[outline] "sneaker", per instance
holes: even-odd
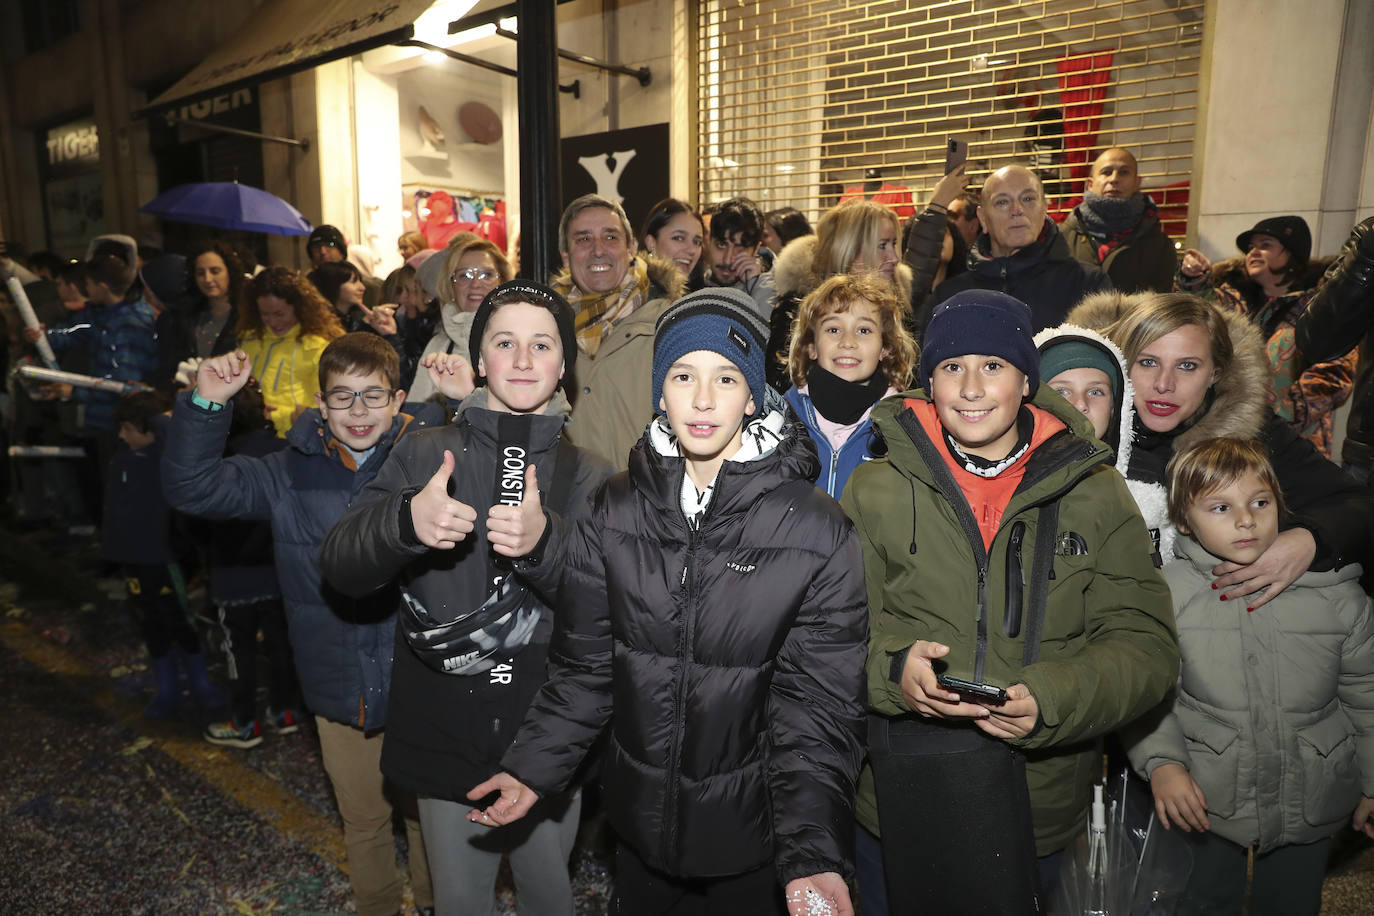
[[[258,746],[263,740],[261,726],[256,718],[241,726],[232,720],[210,724],[204,731],[205,740],[216,745],[242,748],[246,749]]]
[[[268,707],[266,717],[268,726],[277,735],[289,735],[298,731],[299,723],[299,716],[290,708],[277,712]]]

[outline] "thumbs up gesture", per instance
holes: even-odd
[[[546,525],[538,488],[536,470],[534,464],[528,464],[525,471],[525,496],[519,506],[494,505],[490,508],[487,524],[489,542],[498,554],[512,558],[523,557],[532,551],[542,538]]]
[[[448,485],[455,463],[452,451],[445,450],[442,464],[421,491],[415,494],[410,503],[412,525],[417,538],[428,547],[445,550],[452,549],[474,529],[477,513],[472,507],[448,496]]]

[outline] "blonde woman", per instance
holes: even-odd
[[[474,315],[478,307],[489,292],[513,277],[513,270],[505,255],[492,243],[472,233],[464,233],[455,237],[442,253],[433,257],[443,259],[437,285],[438,296],[441,303],[440,321],[434,334],[420,356],[420,363],[430,353],[457,354],[461,356],[468,353],[468,341]],[[411,402],[442,399],[426,371],[417,370],[406,400]]]
[[[897,215],[886,206],[868,201],[849,201],[827,212],[817,224],[815,235],[802,236],[785,245],[775,264],[773,271],[778,298],[770,320],[768,383],[783,393],[792,384],[787,369],[791,332],[801,300],[830,278],[841,274],[870,275],[877,282],[891,289],[905,312],[910,299],[911,271],[901,260],[901,233]]]

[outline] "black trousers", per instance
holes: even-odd
[[[623,842],[617,846],[614,892],[609,910],[610,916],[786,916],[783,891],[771,866],[760,867],[739,875],[712,878],[686,879],[660,873],[647,866],[635,851]]]
[[[233,717],[236,723],[245,724],[256,717],[257,657],[256,652],[258,631],[262,633],[262,644],[268,661],[270,706],[277,712],[296,706],[296,678],[281,599],[269,599],[262,601],[218,607],[217,614],[226,657]]]
[[[1250,911],[1253,916],[1315,916],[1321,909],[1322,888],[1331,842],[1327,839],[1309,844],[1291,844],[1254,856]],[[1177,912],[1183,916],[1240,916],[1244,911],[1248,849],[1209,832],[1188,836],[1194,857],[1193,870]]]
[[[166,656],[174,643],[190,655],[200,651],[199,639],[190,625],[184,600],[184,588],[179,567],[175,564],[161,565],[124,565],[123,570],[131,601],[139,620],[141,632],[150,656],[155,659]]]
[[[988,737],[967,722],[869,716],[870,759],[875,779],[889,911],[893,916],[909,914],[958,913],[968,916],[1019,916],[1043,912],[1023,756],[1004,742]]]

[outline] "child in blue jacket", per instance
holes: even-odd
[[[900,304],[891,289],[881,283],[863,276],[840,274],[826,281],[801,302],[793,327],[787,367],[794,384],[784,395],[815,443],[823,469],[815,483],[837,500],[853,470],[872,457],[870,410],[880,399],[908,388],[916,359],[914,343],[903,322]]]
[[[396,866],[391,803],[384,793],[380,761],[387,706],[398,595],[390,589],[358,601],[340,594],[323,583],[317,557],[325,536],[376,473],[401,435],[443,421],[435,405],[414,405],[415,415],[401,412],[405,392],[396,389],[400,363],[394,349],[376,334],[356,331],[334,340],[320,355],[317,407],[305,411],[290,428],[287,448],[260,458],[222,455],[231,424],[231,397],[249,381],[251,366],[243,350],[205,360],[198,369],[196,390],[180,396],[175,406],[163,464],[163,488],[170,503],[186,513],[212,518],[271,519],[276,564],[300,686],[316,723],[324,766],[333,786],[343,820],[349,875],[359,916],[388,916],[401,910],[403,880]],[[418,821],[411,812],[406,818],[415,904],[432,907],[432,891]]]

